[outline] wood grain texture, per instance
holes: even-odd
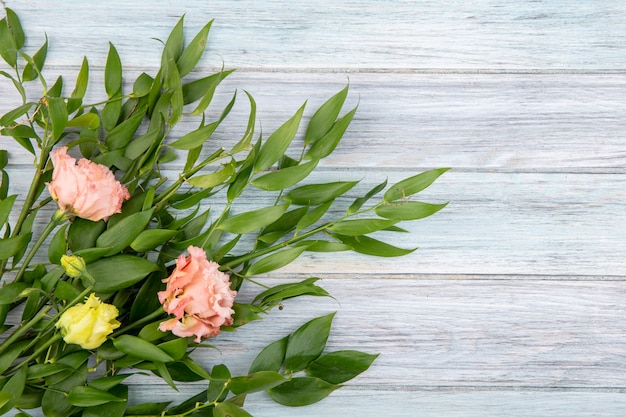
[[[385,236],[398,246],[421,248],[410,256],[388,261],[345,253],[337,255],[307,254],[291,265],[262,279],[271,284],[316,275],[336,299],[305,299],[289,303],[260,322],[214,340],[221,353],[203,350],[201,361],[208,367],[224,361],[236,372],[244,372],[259,349],[317,315],[338,311],[329,345],[334,349],[359,349],[382,354],[369,371],[321,403],[302,409],[281,408],[259,393],[250,397],[248,409],[256,416],[314,416],[619,416],[624,414],[626,331],[624,323],[626,280],[626,153],[624,145],[626,80],[626,6],[619,0],[598,2],[569,0],[514,2],[480,0],[469,2],[385,1],[238,1],[133,2],[116,0],[105,2],[5,0],[6,5],[18,12],[27,31],[30,52],[43,43],[43,31],[50,37],[49,73],[62,75],[72,84],[83,56],[89,55],[93,83],[88,99],[101,98],[103,69],[109,39],[116,45],[127,73],[127,86],[140,71],[154,72],[161,56],[159,43],[184,13],[189,38],[211,18],[216,18],[201,71],[212,71],[223,65],[240,69],[225,81],[216,101],[225,104],[236,87],[250,91],[257,101],[263,132],[273,131],[308,98],[306,118],[328,97],[350,82],[350,105],[360,105],[356,117],[337,152],[323,163],[313,180],[358,179],[363,183],[337,205],[337,213],[361,193],[387,176],[392,182],[430,167],[454,167],[422,195],[425,201],[452,203],[436,216],[409,226],[410,235]],[[201,385],[184,386],[178,395],[155,379],[133,378],[133,401],[180,400],[203,389]],[[247,107],[242,99],[215,138],[230,143],[245,129]],[[23,188],[31,160],[24,152],[10,147],[13,190]],[[0,80],[0,114],[19,104],[7,80]],[[247,210],[266,203],[254,192],[237,210]],[[241,297],[251,297],[255,290],[249,287]]]

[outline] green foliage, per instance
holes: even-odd
[[[0,56],[15,74],[1,71],[2,79],[13,85],[22,101],[0,117],[0,132],[34,155],[36,168],[28,193],[9,195],[10,152],[0,150],[0,273],[4,275],[0,293],[0,330],[5,332],[0,348],[0,415],[16,408],[40,408],[46,416],[81,415],[85,417],[144,415],[249,416],[243,405],[248,394],[265,390],[279,404],[297,407],[318,401],[369,368],[377,356],[357,351],[325,352],[334,313],[310,320],[288,336],[275,341],[260,352],[245,375],[233,375],[225,365],[217,364],[209,371],[189,356],[195,349],[211,347],[204,342],[159,330],[159,325],[169,318],[158,297],[179,258],[189,246],[199,247],[229,275],[233,291],[244,285],[264,285],[250,304],[236,301],[232,318],[222,330],[232,330],[263,318],[271,309],[299,296],[329,297],[315,277],[269,287],[262,284],[264,276],[297,260],[303,253],[351,251],[381,257],[402,256],[414,251],[393,246],[370,235],[403,231],[399,224],[432,216],[447,205],[408,200],[434,182],[447,169],[437,169],[418,174],[388,187],[386,180],[360,195],[357,180],[316,183],[308,178],[339,145],[358,108],[344,109],[350,91],[347,85],[311,113],[308,123],[305,103],[274,131],[262,136],[256,132],[256,101],[245,91],[249,113],[245,130],[228,147],[213,143],[236,103],[237,93],[220,109],[215,109],[214,98],[223,80],[235,71],[223,68],[212,74],[198,73],[213,21],[206,23],[188,43],[185,39],[184,18],[180,18],[164,43],[159,70],[154,74],[140,73],[135,80],[128,80],[115,45],[108,43],[101,103],[85,103],[91,74],[88,59],[84,57],[69,96],[61,76],[48,83],[43,74],[49,46],[47,36],[32,57],[23,50],[27,38],[16,13],[5,7],[6,17],[0,20]],[[98,221],[81,219],[75,211],[56,211],[42,233],[34,225],[57,207],[46,189],[53,173],[50,152],[65,145],[73,155],[107,166],[131,194],[118,213]],[[87,349],[66,341],[56,327],[59,317],[94,293],[117,311],[120,325],[99,348]],[[173,407],[167,402],[127,406],[129,393],[124,381],[130,375],[151,372],[173,388],[179,383],[205,381],[207,389]],[[78,277],[63,270],[62,255],[82,256],[83,268]],[[267,196],[268,206],[251,208],[245,202],[258,193]],[[164,176],[174,162],[183,167],[175,178]],[[101,376],[88,381],[89,366],[100,367]],[[28,101],[26,91],[41,90],[40,101]],[[3,325],[9,314],[21,319],[19,326]],[[174,129],[182,119],[191,130]],[[33,259],[43,258],[51,264],[36,265]],[[125,93],[125,79],[133,89]],[[212,198],[226,203],[212,206]]]

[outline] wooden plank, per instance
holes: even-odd
[[[432,186],[413,199],[436,203],[451,202],[446,208],[432,217],[406,224],[407,233],[380,233],[374,236],[400,247],[420,249],[408,256],[387,260],[346,252],[339,254],[305,253],[296,262],[280,270],[280,274],[297,274],[305,271],[309,274],[356,274],[369,277],[384,276],[411,276],[416,273],[442,275],[518,275],[520,280],[527,276],[540,275],[592,276],[621,277],[626,276],[626,263],[623,256],[626,242],[626,229],[618,225],[626,224],[626,176],[622,174],[510,173],[479,173],[451,171],[445,174]],[[387,177],[391,183],[420,171],[384,171],[354,170],[321,170],[306,182],[311,183],[345,180],[362,180],[361,184],[339,200],[329,214],[333,218],[339,218],[351,202]],[[233,205],[234,214],[273,204],[277,195],[251,191]],[[28,176],[12,175],[12,192],[26,189]],[[209,200],[216,217],[225,200],[216,195]],[[41,229],[49,220],[52,211],[44,211],[38,217],[36,226]],[[40,260],[45,263],[45,253]]]
[[[623,134],[626,129],[626,103],[622,99],[626,94],[626,81],[622,75],[572,75],[404,74],[351,74],[349,79],[341,75],[324,74],[236,73],[225,80],[209,112],[209,118],[216,118],[235,91],[245,89],[257,100],[259,132],[270,133],[284,122],[308,99],[303,126],[318,106],[349,82],[351,93],[345,106],[346,111],[358,104],[358,111],[340,146],[321,165],[338,168],[410,169],[447,166],[471,171],[623,172],[626,161]],[[244,95],[240,94],[235,108],[218,130],[208,147],[231,146],[240,138],[246,128],[249,105]],[[0,96],[8,98],[0,102],[0,115],[22,103],[8,79],[0,81]],[[102,74],[93,69],[86,103],[103,100]],[[46,73],[50,81],[62,74],[70,94],[78,70],[52,68]],[[175,137],[199,126],[199,118],[184,120],[171,134]],[[11,151],[12,164],[31,164],[31,158],[27,153]],[[126,77],[128,92],[138,73],[131,70]],[[30,100],[38,100],[40,92],[33,87]],[[154,75],[156,68],[150,67],[145,70]]]
[[[114,0],[83,7],[74,2],[6,0],[6,4],[21,15],[32,40],[30,48],[43,42],[43,32],[47,33],[55,47],[67,52],[51,61],[52,65],[79,65],[85,51],[101,52],[93,63],[102,66],[109,40],[119,47],[128,66],[142,66],[145,59],[154,60],[159,57],[151,38],[165,39],[179,17],[185,14],[190,37],[211,18],[217,19],[211,40],[211,60],[218,65],[223,58],[227,64],[256,71],[280,68],[298,71],[320,70],[373,69],[411,70],[421,68],[490,69],[623,69],[626,65],[626,26],[626,11],[620,0],[587,3],[571,0],[543,2],[472,1],[450,7],[447,3],[435,2],[353,0],[340,3],[330,0],[321,0],[313,5],[302,0],[233,1],[212,1],[210,5],[198,0],[181,4],[163,0],[151,2],[149,7],[137,2]],[[81,40],[81,48],[76,48],[77,38]]]

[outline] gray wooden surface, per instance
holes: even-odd
[[[359,102],[359,111],[342,144],[315,175],[325,179],[363,179],[362,190],[388,176],[391,181],[432,167],[453,166],[423,197],[434,202],[452,201],[436,216],[413,224],[397,244],[421,249],[408,257],[385,261],[356,255],[309,255],[267,278],[271,282],[317,275],[337,300],[298,300],[260,322],[214,340],[222,353],[204,352],[207,366],[223,360],[236,372],[243,372],[260,348],[317,315],[338,310],[330,345],[333,349],[353,348],[382,353],[372,369],[316,406],[295,410],[274,405],[263,393],[250,396],[248,408],[254,416],[623,416],[626,412],[626,283],[626,149],[624,138],[626,123],[626,4],[621,0],[594,1],[576,0],[513,2],[498,0],[454,1],[276,1],[104,1],[4,0],[20,16],[29,36],[28,47],[34,51],[49,34],[48,72],[74,78],[84,54],[89,57],[93,80],[100,84],[109,40],[116,45],[126,70],[154,72],[159,60],[159,43],[184,13],[190,35],[211,18],[216,18],[203,67],[207,72],[223,65],[240,69],[224,84],[222,101],[235,88],[247,89],[255,96],[264,130],[270,131],[289,117],[307,98],[311,110],[350,81],[352,104]],[[155,380],[137,379],[132,401],[180,399],[203,388],[194,384],[175,394]],[[0,82],[0,114],[18,103],[6,81]],[[27,170],[30,158],[10,147],[13,171]],[[220,137],[241,131],[246,119],[235,115]]]

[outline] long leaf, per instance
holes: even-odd
[[[269,168],[282,157],[295,135],[298,129],[306,103],[301,106],[291,118],[282,125],[273,133],[269,137],[266,142],[262,145],[254,165],[255,172],[263,171]]]

